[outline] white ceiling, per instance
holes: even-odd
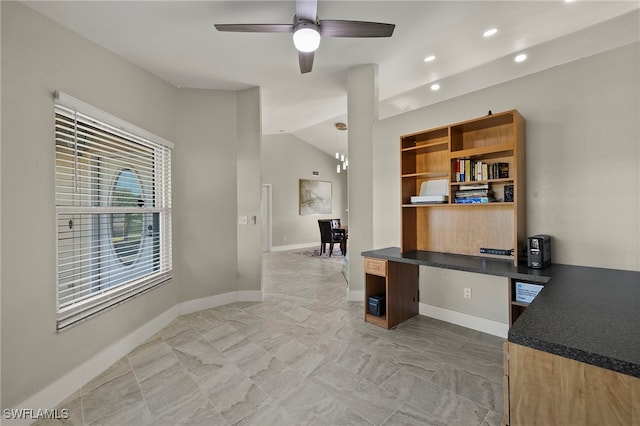
[[[290,34],[221,33],[212,26],[217,23],[291,23],[295,12],[295,1],[236,1],[24,1],[27,5],[74,31],[136,64],[178,87],[235,90],[258,86],[262,88],[263,134],[291,133],[329,153],[346,150],[346,137],[335,130],[333,123],[346,120],[346,71],[358,65],[374,63],[379,65],[380,119],[437,102],[638,40],[638,1],[481,1],[351,1],[319,0],[318,19],[340,19],[387,22],[397,25],[391,39],[324,38],[315,56],[313,72],[300,75],[296,52]],[[524,63],[516,64],[512,57],[523,51],[530,57]],[[495,26],[499,32],[491,38],[483,38],[483,32]],[[428,87],[434,82],[440,83],[442,89],[433,93]],[[426,64],[422,59],[429,54],[437,55],[435,61]]]

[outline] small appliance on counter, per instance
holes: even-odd
[[[534,236],[528,237],[527,242],[527,246],[528,268],[541,269],[548,267],[551,263],[551,236],[539,234]]]

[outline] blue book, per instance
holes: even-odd
[[[462,204],[472,204],[489,203],[490,199],[487,197],[469,197],[465,198],[455,198],[455,203]]]

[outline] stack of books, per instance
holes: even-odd
[[[483,184],[461,185],[455,193],[455,203],[460,204],[468,204],[487,203],[495,201],[493,195],[493,191],[489,189],[489,183]]]
[[[455,161],[455,174],[457,182],[464,182],[499,179],[509,177],[509,164],[503,162],[489,163],[468,159],[459,159]]]

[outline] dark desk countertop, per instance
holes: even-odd
[[[553,264],[544,270],[529,269],[525,266],[514,266],[511,261],[471,256],[419,251],[401,253],[398,247],[361,252],[363,256],[421,265],[500,276],[546,284],[543,289],[508,331],[508,341],[640,378],[640,272]]]
[[[398,262],[429,266],[499,276],[525,280],[536,283],[545,283],[549,281],[556,265],[540,270],[530,269],[525,266],[514,266],[512,260],[506,260],[475,256],[423,251],[414,251],[402,253],[398,247],[391,247],[382,249],[362,252],[362,256],[385,259]]]
[[[549,282],[509,330],[508,341],[640,378],[640,272],[574,266],[560,265]]]

